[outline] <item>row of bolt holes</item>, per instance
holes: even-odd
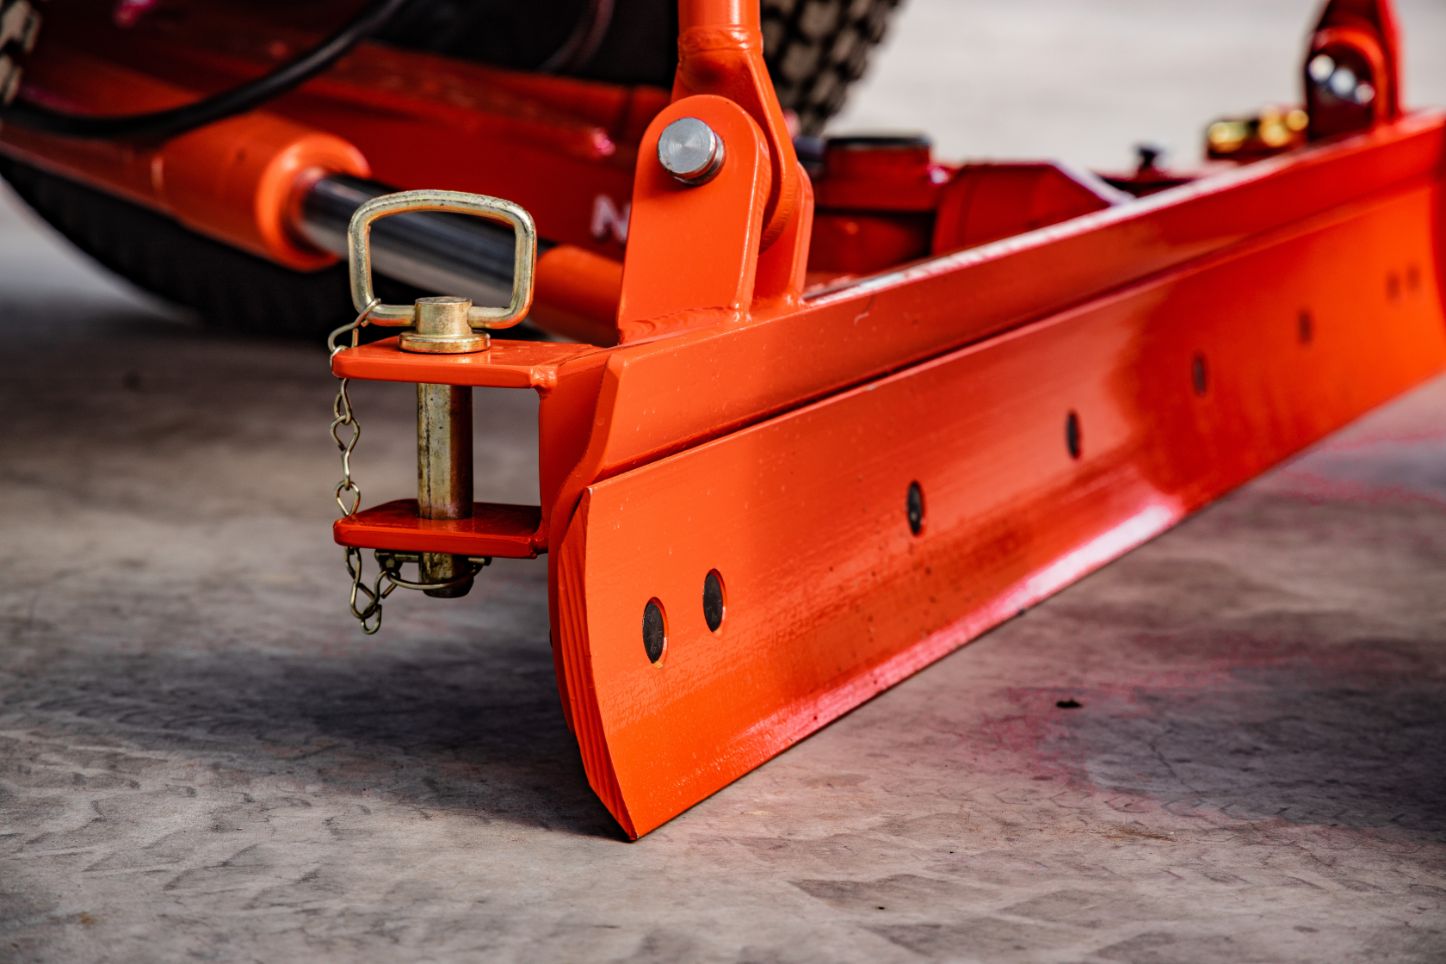
[[[656,598],[649,601],[645,608],[643,623],[643,640],[648,659],[655,664],[661,660],[666,647],[666,623],[661,603]],[[711,570],[705,578],[702,598],[705,621],[712,632],[719,633],[726,613],[721,576],[717,570]],[[921,536],[924,526],[925,506],[922,486],[913,480],[908,487],[905,506],[907,523],[913,535]],[[1078,461],[1082,456],[1082,429],[1078,413],[1072,410],[1066,415],[1065,434],[1066,448],[1071,458]],[[1208,390],[1208,367],[1204,355],[1196,352],[1191,361],[1191,384],[1196,395],[1204,397]],[[1310,345],[1314,336],[1314,322],[1311,312],[1303,309],[1297,318],[1297,338],[1301,345]],[[1387,295],[1392,300],[1397,300],[1401,293],[1401,277],[1392,272],[1387,279]],[[1407,270],[1406,285],[1413,292],[1420,288],[1420,270],[1414,265]]]
[[[1072,410],[1066,416],[1065,436],[1067,451],[1072,459],[1077,460],[1082,457],[1082,433],[1080,419],[1077,413]],[[1209,385],[1208,366],[1204,354],[1197,352],[1192,356],[1190,370],[1191,384],[1195,394],[1202,397],[1207,394]],[[1302,346],[1309,345],[1314,338],[1314,320],[1310,311],[1302,310],[1297,317],[1297,339]],[[1400,280],[1393,274],[1388,277],[1388,293],[1392,299],[1399,297]],[[1417,270],[1413,265],[1410,275],[1413,290],[1420,284]],[[916,536],[919,530],[914,528]],[[910,500],[914,498],[911,491]],[[911,515],[911,529],[913,524]]]

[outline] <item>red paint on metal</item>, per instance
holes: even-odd
[[[625,259],[617,321],[624,341],[635,340],[679,327],[692,327],[741,318],[752,305],[770,183],[767,147],[762,133],[747,113],[728,99],[700,94],[675,103],[658,116],[644,136],[643,150],[655,158],[662,129],[680,118],[694,117],[710,125],[727,145],[726,159],[716,177],[702,189],[680,184],[657,163],[639,164],[634,191],[632,232]]]
[[[495,342],[501,365],[403,355],[384,342],[337,356],[340,374],[535,388],[542,393],[540,471],[560,691],[594,787],[629,832],[640,834],[884,687],[1180,519],[1184,514],[1446,365],[1437,252],[1446,146],[1440,117],[1411,117],[1367,136],[1252,166],[1041,231],[840,287],[787,311],[752,310],[746,318],[601,350]],[[672,651],[657,667],[646,660],[640,636],[642,605],[655,596],[666,605]],[[699,634],[702,577],[712,567],[724,573],[729,621],[711,640]],[[909,534],[903,496],[913,480],[924,484],[927,512],[922,537]],[[1069,457],[1064,421],[1071,410],[1084,421],[1081,458]],[[1209,361],[1203,394],[1192,373],[1197,355]],[[1300,312],[1313,316],[1311,338],[1301,339]],[[1418,279],[1392,291],[1390,276]]]
[[[236,117],[157,143],[76,139],[40,134],[12,124],[3,128],[5,150],[39,165],[166,213],[197,231],[299,270],[312,270],[336,262],[336,257],[317,251],[293,236],[291,210],[299,183],[313,171],[366,177],[371,173],[366,158],[344,139],[262,111]],[[105,114],[161,109],[195,97],[195,93],[79,53],[61,50],[41,59],[51,67],[45,89],[46,101],[66,108]]]
[[[1440,117],[1416,115],[1359,137],[1273,159],[1069,222],[834,288],[796,307],[754,306],[741,317],[601,350],[495,342],[493,362],[407,356],[384,342],[338,355],[336,372],[353,376],[530,387],[542,392],[540,474],[560,693],[593,786],[630,834],[644,832],[883,688],[1176,521],[1189,511],[1446,365],[1437,255],[1446,142]],[[645,659],[640,608],[653,597],[666,606],[671,647],[657,667]],[[728,619],[718,633],[700,634],[702,577],[713,567],[725,574]],[[921,537],[909,534],[903,501],[910,480],[924,485],[927,513]],[[1081,458],[1069,457],[1064,418],[1072,410],[1084,421]],[[1209,359],[1203,395],[1191,372],[1197,354]],[[1312,314],[1312,337],[1300,338],[1300,312]],[[1390,276],[1418,278],[1391,295]]]
[[[543,237],[620,259],[624,237],[610,231],[594,231],[599,203],[625,212],[633,178],[638,140],[650,120],[669,102],[668,92],[511,71],[375,44],[364,44],[322,75],[266,105],[268,114],[349,144],[366,158],[373,178],[401,189],[443,187],[509,197],[531,211]],[[64,16],[47,20],[44,45],[26,63],[25,96],[74,111],[105,114],[174,106],[207,92],[233,87],[275,67],[318,39],[312,31],[293,29],[236,5],[194,4],[181,18],[150,17],[118,38],[110,25],[110,7],[104,0],[74,0]],[[320,30],[349,14],[346,4],[332,4],[333,12],[288,11],[288,19],[311,19]],[[47,137],[31,158],[43,165],[61,140]],[[14,125],[0,129],[0,145],[6,150],[22,136]],[[103,172],[73,171],[86,182],[99,183]],[[173,92],[161,100],[146,93],[157,85]],[[232,136],[236,148],[248,146],[247,136]]]
[[[432,551],[477,557],[532,558],[546,548],[539,534],[541,515],[539,507],[475,502],[472,517],[455,521],[419,518],[416,499],[389,502],[337,520],[333,526],[335,540],[339,545],[399,551]]]
[[[797,159],[791,133],[778,100],[763,57],[760,5],[752,0],[679,0],[679,61],[673,89],[673,103],[701,94],[717,95],[733,101],[751,116],[762,132],[770,167],[768,203],[764,221],[763,243],[766,248],[778,240],[811,197],[807,177]],[[765,298],[784,294],[764,288]]]
[[[931,248],[936,252],[944,252],[1010,237],[1097,212],[1130,201],[1130,197],[1091,174],[1051,162],[1028,163],[987,163],[966,165],[955,172],[940,195]]]
[[[1303,69],[1310,138],[1319,139],[1360,132],[1397,119],[1402,115],[1400,38],[1396,15],[1391,0],[1329,0],[1311,38],[1308,54]],[[1335,95],[1310,78],[1311,62],[1319,55],[1329,56],[1338,65],[1350,69],[1358,80],[1370,85],[1373,95],[1367,103],[1355,103]]]
[[[953,169],[934,161],[928,143],[913,139],[847,138],[828,144],[821,173],[815,184],[817,204],[809,260],[810,271],[860,275],[874,273],[933,253],[932,236],[942,189],[952,176]]]
[[[1392,303],[1380,281],[1402,257],[1429,257],[1438,230],[1437,187],[1423,185],[1303,230],[1287,230],[726,437],[590,485],[557,551],[560,649],[575,728],[592,785],[629,834],[645,833],[820,726],[987,629],[1162,531],[1193,510],[1446,365],[1446,332],[1436,291]],[[669,629],[665,657],[655,666],[645,655],[638,628],[648,599],[663,603]],[[700,590],[705,574],[716,567],[726,580],[728,617],[717,634],[704,626]],[[911,481],[922,484],[927,512],[920,537],[906,524],[905,493]],[[1321,315],[1320,335],[1307,346],[1297,340],[1295,305],[1312,305]],[[1084,446],[1077,460],[1066,449],[1065,418],[1072,410],[1084,421]],[[1203,395],[1192,382],[1192,362],[1208,358],[1210,379]]]
[[[445,355],[404,352],[400,350],[398,337],[391,337],[340,353],[333,358],[332,371],[338,377],[372,380],[503,388],[547,390],[556,384],[558,368],[564,362],[595,353],[591,346],[556,342],[493,340],[489,350],[470,354]]]

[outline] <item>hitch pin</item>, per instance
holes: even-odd
[[[471,387],[421,383],[417,384],[417,470],[419,515],[423,518],[451,520],[469,518],[473,510],[473,468],[472,391]],[[473,332],[466,318],[472,302],[458,297],[430,297],[415,302],[415,329],[401,334],[400,346],[404,351],[431,353],[469,353],[487,350],[490,340],[487,332]],[[467,574],[470,561],[464,556],[427,552],[420,555],[420,580],[425,583],[451,582]],[[472,584],[471,579],[452,586],[424,591],[430,596],[449,598],[467,595]]]
[[[520,322],[530,310],[537,242],[534,222],[524,209],[508,201],[487,196],[445,191],[411,191],[376,197],[357,208],[348,229],[348,248],[353,302],[363,305],[374,305],[369,243],[371,223],[382,217],[409,212],[467,213],[512,226],[516,238],[511,302],[506,307],[478,307],[466,298],[446,296],[421,298],[411,307],[377,304],[369,312],[373,325],[411,325],[398,339],[402,351],[433,354],[467,354],[487,351],[491,343],[487,329],[510,327]],[[470,518],[473,511],[472,389],[468,386],[421,383],[417,385],[417,467],[419,516],[424,519],[451,520]],[[467,556],[426,552],[419,554],[420,582],[450,584],[424,590],[428,596],[457,597],[469,593],[475,568]]]

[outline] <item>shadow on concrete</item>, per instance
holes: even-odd
[[[621,839],[621,834],[588,787],[575,744],[563,722],[553,679],[551,655],[534,640],[495,640],[472,647],[443,644],[432,652],[426,639],[396,640],[398,653],[361,648],[304,655],[203,650],[181,641],[137,655],[91,646],[85,653],[57,659],[40,671],[6,675],[0,690],[9,725],[45,730],[66,729],[71,744],[93,736],[108,743],[195,760],[241,789],[277,777],[289,784],[321,783],[356,795],[359,801],[383,799],[428,811],[445,811],[592,836]]]
[[[1446,707],[1439,667],[1424,640],[1352,638],[1282,656],[1280,639],[1259,649],[1270,661],[1253,663],[1232,639],[1221,654],[1221,673],[1203,672],[1197,682],[1135,687],[1125,699],[1107,693],[1085,694],[1047,748],[1072,771],[1074,781],[1153,800],[1178,813],[1212,811],[1240,821],[1281,820],[1292,824],[1403,831],[1414,838],[1446,842]]]
[[[316,764],[319,777],[340,785],[370,784],[374,770],[387,779],[387,792],[404,802],[578,833],[622,839],[620,832],[588,786],[575,743],[564,722],[555,683],[552,658],[545,642],[532,636],[508,644],[497,640],[460,651],[398,658],[374,653],[360,659],[346,653],[327,661],[287,661],[240,683],[256,692],[267,716],[312,741],[338,741],[343,757],[357,757],[334,766],[322,756]]]

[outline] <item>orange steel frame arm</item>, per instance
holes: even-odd
[[[1401,109],[1398,37],[1388,0],[1331,0],[1306,52],[1308,136],[1265,159],[1198,178],[1097,180],[1050,165],[945,167],[911,144],[830,153],[816,187],[800,165],[762,62],[757,5],[746,0],[681,0],[680,66],[670,101],[594,90],[593,117],[534,129],[494,99],[474,143],[481,175],[455,170],[433,186],[485,190],[539,206],[539,225],[578,253],[622,258],[621,282],[586,344],[496,340],[484,355],[410,355],[393,338],[336,354],[332,372],[352,379],[534,390],[539,396],[539,495],[536,506],[478,505],[468,521],[422,520],[410,499],[367,508],[335,524],[336,541],[359,548],[524,558],[547,554],[553,648],[562,703],[592,787],[629,837],[644,834],[873,695],[1129,549],[1367,410],[1446,368],[1442,246],[1446,220],[1446,118]],[[378,131],[419,133],[449,113],[399,114],[348,125],[327,111],[351,97],[345,75],[278,101],[275,117],[353,145],[379,177],[410,187],[440,162],[403,155]],[[560,205],[514,161],[482,155],[502,132],[519,137],[528,158],[552,135],[552,176],[594,167],[615,208],[632,201],[628,238],[589,238],[578,191]],[[683,116],[703,120],[726,144],[726,163],[706,185],[683,186],[659,166],[660,133]],[[1348,102],[1316,88],[1309,64],[1324,53],[1372,89]],[[512,80],[518,96],[536,105],[549,88]]]

